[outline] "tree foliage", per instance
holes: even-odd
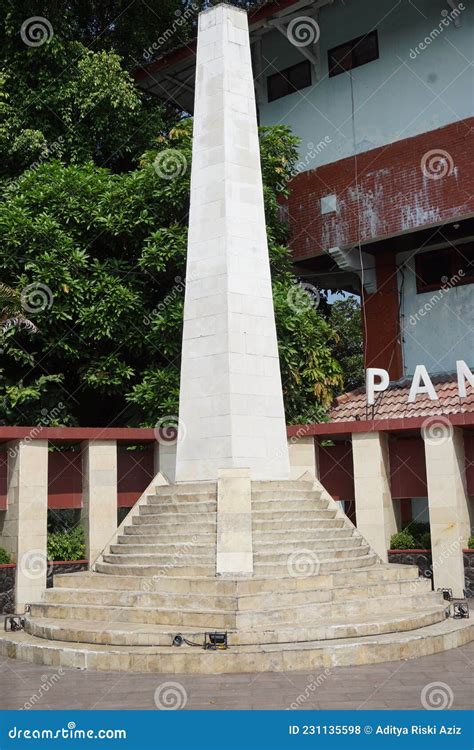
[[[329,308],[329,322],[335,334],[335,343],[333,347],[333,354],[341,366],[344,374],[344,389],[348,391],[356,389],[364,383],[364,366],[361,309],[359,301],[354,297],[336,300]]]
[[[34,334],[13,325],[0,339],[0,420],[13,425],[49,421],[53,424],[114,425],[152,425],[164,414],[177,414],[191,159],[192,122],[146,98],[135,86],[129,70],[142,61],[143,51],[169,27],[178,36],[193,33],[193,17],[175,30],[177,14],[191,4],[184,2],[133,2],[85,0],[66,4],[51,0],[42,3],[0,0],[4,20],[0,104],[0,149],[2,158],[0,223],[3,241],[0,247],[0,279],[21,302],[23,314],[39,329]],[[342,372],[332,352],[338,340],[330,324],[297,286],[287,246],[287,228],[280,218],[279,199],[286,191],[296,157],[296,140],[285,127],[261,128],[261,153],[276,313],[287,420],[304,421],[322,418],[335,392],[342,387]],[[55,33],[41,46],[29,46],[22,41],[20,29],[24,20],[39,14],[49,20]]]

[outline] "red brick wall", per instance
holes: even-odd
[[[292,192],[288,202],[292,235],[291,245],[296,259],[314,256],[334,246],[350,246],[359,242],[359,230],[362,243],[383,238],[452,220],[474,215],[474,171],[472,167],[472,155],[474,151],[474,117],[358,155],[357,164],[359,191],[355,191],[356,181],[356,161],[353,156],[299,175],[291,182]],[[450,174],[440,179],[431,179],[423,174],[420,163],[427,152],[443,149],[451,156],[453,168]],[[326,194],[336,194],[338,199],[338,212],[321,216],[319,199]]]

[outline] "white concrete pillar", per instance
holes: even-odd
[[[219,471],[217,499],[217,541],[216,574],[245,574],[249,575],[253,573],[252,515],[250,469],[225,469]]]
[[[82,492],[83,504],[81,518],[85,528],[86,548],[87,557],[91,568],[101,553],[111,540],[117,528],[117,446],[116,441],[108,440],[92,440],[83,442],[82,451],[82,463],[83,485]]]
[[[307,472],[318,479],[317,455],[314,436],[305,436],[299,437],[295,436],[288,439],[288,445],[290,465],[290,478],[296,480]]]
[[[176,474],[176,441],[157,441],[155,444],[155,461],[154,459],[155,474],[160,472],[168,479],[170,483],[174,483]]]
[[[462,430],[441,422],[434,427],[434,423],[422,431],[425,447],[432,554],[433,562],[433,575],[435,588],[451,588],[455,597],[463,597],[464,580],[463,547],[466,547],[470,529],[468,497],[466,487],[464,443]]]
[[[227,468],[250,468],[252,479],[288,479],[290,472],[267,240],[254,87],[247,15],[242,9],[222,4],[199,14],[191,190],[182,353],[176,481],[217,481],[219,469]]]
[[[15,588],[15,611],[20,613],[24,611],[25,604],[38,602],[46,588],[47,564],[47,514],[48,492],[48,440],[16,440],[7,444],[8,467],[7,488],[7,500],[8,506],[3,518],[0,544],[10,553],[12,561],[16,563]]]
[[[357,520],[357,528],[371,546],[384,562],[388,561],[387,551],[390,546],[390,538],[397,530],[396,510],[391,497],[389,459],[388,436],[384,433],[373,432],[369,433],[353,433],[352,438],[355,496]]]

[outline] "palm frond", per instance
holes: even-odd
[[[21,315],[16,315],[16,316],[9,318],[1,323],[0,324],[0,332],[4,334],[9,330],[13,328],[24,329],[31,333],[35,333],[39,330],[32,321]]]

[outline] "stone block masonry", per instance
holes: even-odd
[[[290,473],[266,231],[254,88],[246,12],[222,4],[201,14],[199,22],[191,194],[180,393],[180,434],[177,449],[176,481],[217,481],[219,469],[249,468],[253,479],[286,479]]]

